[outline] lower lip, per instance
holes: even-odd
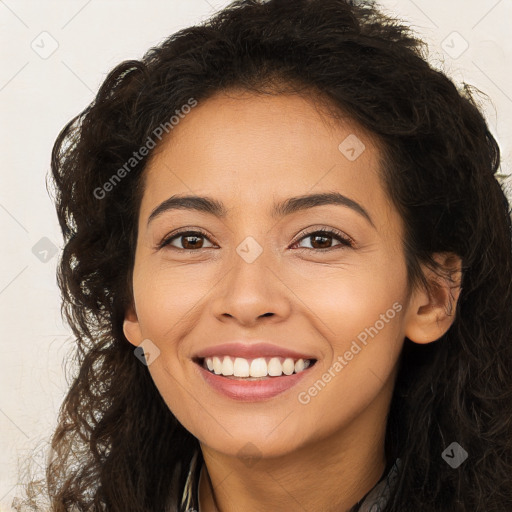
[[[256,401],[268,399],[278,395],[288,390],[298,383],[308,373],[312,366],[298,373],[287,376],[283,375],[279,377],[269,377],[265,379],[252,381],[239,379],[231,379],[212,373],[200,365],[198,365],[203,379],[218,392],[232,399],[240,401]]]

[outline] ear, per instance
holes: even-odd
[[[405,328],[405,335],[413,342],[423,344],[435,341],[446,333],[454,321],[457,302],[461,291],[462,271],[462,263],[460,257],[452,253],[435,253],[434,260],[441,265],[440,275],[429,268],[423,265],[422,269],[429,285],[429,291],[420,286],[412,292],[407,313]]]
[[[139,346],[144,339],[142,335],[140,326],[136,312],[133,303],[126,309],[123,324],[123,331],[126,338],[131,344],[135,346]]]

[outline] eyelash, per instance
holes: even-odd
[[[339,231],[331,228],[327,229],[327,228],[299,234],[299,239],[292,244],[294,246],[305,238],[311,237],[314,235],[326,235],[336,239],[342,243],[340,245],[323,249],[317,249],[304,247],[300,248],[310,250],[324,252],[335,249],[337,247],[343,247],[354,248],[355,246],[353,240]],[[210,241],[208,235],[204,232],[198,229],[193,231],[180,231],[168,237],[164,238],[160,244],[158,244],[157,249],[161,249],[170,244],[174,239],[186,236],[198,235],[204,237]],[[180,251],[196,252],[200,249],[184,249],[172,246],[171,247]]]

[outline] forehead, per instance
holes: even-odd
[[[328,106],[305,96],[293,95],[267,95],[242,92],[218,94],[198,104],[191,112],[184,116],[157,148],[145,171],[145,187],[141,215],[149,215],[149,209],[169,197],[170,193],[211,195],[237,210],[241,207],[260,209],[265,203],[295,195],[336,190],[357,200],[378,206],[387,201],[380,179],[379,164],[380,152],[375,139],[350,118],[333,119],[327,110]]]

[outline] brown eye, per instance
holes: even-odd
[[[336,246],[331,246],[333,239],[339,241],[338,246],[349,247],[353,247],[353,242],[341,233],[337,231],[328,229],[330,230],[320,230],[308,233],[302,236],[300,241],[293,245],[297,245],[302,240],[311,239],[311,247],[299,247],[302,248],[317,250],[326,250],[334,248]]]
[[[202,240],[202,236],[190,235],[183,235],[179,238],[181,238],[183,245],[184,249],[192,249],[201,248],[203,244]]]
[[[199,231],[182,231],[172,235],[163,240],[159,247],[162,248],[166,246],[170,246],[174,249],[190,250],[203,249],[203,240],[209,238],[203,232]],[[182,247],[176,247],[172,242],[177,239],[181,242]]]
[[[315,235],[310,235],[310,238],[312,242],[311,244],[313,248],[325,249],[330,247],[333,237],[329,235],[325,235],[313,234]],[[318,243],[320,247],[314,245]]]

